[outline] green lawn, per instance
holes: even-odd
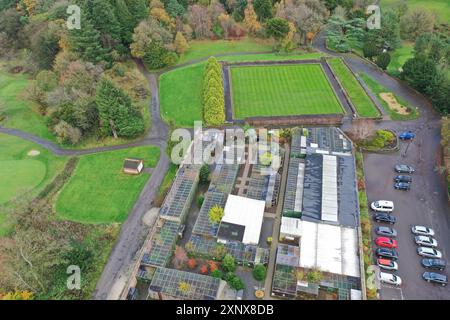
[[[160,78],[160,93],[161,115],[166,122],[173,121],[177,126],[184,127],[193,127],[193,122],[202,120],[202,111],[201,90],[204,66],[204,62],[177,69],[164,73]],[[316,59],[321,57],[322,53],[307,53],[305,54],[291,54],[287,55],[273,54],[257,54],[230,56],[220,57],[220,61],[238,62],[251,61],[274,61],[291,60]]]
[[[174,121],[176,125],[183,127],[193,127],[195,121],[202,121],[202,105],[201,92],[203,73],[205,63],[201,63],[167,72],[160,77],[160,95],[161,115],[165,121]]]
[[[14,221],[7,213],[11,207],[11,200],[17,198],[21,200],[27,200],[34,196],[48,184],[63,168],[67,159],[64,157],[58,157],[31,142],[15,137],[3,134],[0,134],[0,232],[0,236],[5,235],[13,225]],[[41,153],[36,156],[31,156],[27,155],[30,150],[35,150]]]
[[[46,118],[42,116],[38,113],[35,105],[27,100],[23,97],[27,87],[33,82],[25,74],[12,74],[8,73],[5,66],[0,61],[0,102],[6,107],[6,120],[0,123],[0,125],[7,127],[20,129],[38,136],[52,141],[56,140],[52,134],[49,131],[46,125]]]
[[[414,108],[410,108],[411,112],[407,115],[403,115],[396,112],[389,107],[388,103],[381,98],[380,93],[386,93],[391,92],[375,80],[364,73],[360,73],[359,75],[368,86],[377,96],[377,97],[382,104],[384,108],[389,114],[392,120],[411,120],[415,119],[419,116],[419,112]],[[410,107],[408,103],[405,100],[394,94],[395,97],[400,104],[407,107]]]
[[[329,59],[328,62],[330,66],[339,79],[342,85],[348,94],[352,102],[356,109],[359,116],[364,117],[376,117],[380,115],[376,107],[373,103],[357,80],[347,66],[343,63],[341,59]]]
[[[427,10],[431,12],[436,13],[441,23],[448,23],[450,20],[450,1],[446,0],[408,0],[406,2],[409,9],[416,9]],[[381,0],[381,8],[382,10],[384,5],[388,8],[402,3],[402,0]]]
[[[245,38],[241,40],[218,40],[214,41],[206,40],[196,40],[189,42],[189,49],[180,57],[179,64],[185,63],[190,61],[209,57],[214,55],[231,53],[252,52],[264,52],[273,50],[273,45],[267,41],[257,40],[250,38]]]
[[[410,42],[403,41],[402,43],[402,47],[395,50],[391,53],[391,61],[387,69],[388,73],[394,76],[398,76],[400,73],[400,69],[407,60],[413,57],[413,53],[414,43]]]
[[[325,114],[342,113],[343,111],[322,69],[320,64],[305,65],[266,66],[258,67],[232,67],[231,71],[233,104],[235,117],[239,119],[256,116],[279,116],[309,114]]]
[[[144,159],[146,167],[154,167],[159,159],[159,149],[153,146],[146,146],[82,156],[70,180],[63,188],[56,202],[56,211],[59,218],[84,223],[100,223],[123,222],[132,208],[143,187],[150,175],[146,173],[136,176],[127,175],[122,172],[123,160],[128,157],[140,158]]]

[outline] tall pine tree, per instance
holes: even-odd
[[[111,57],[109,53],[106,49],[102,47],[100,32],[95,29],[92,24],[84,14],[81,19],[81,29],[76,29],[70,30],[69,35],[71,51],[79,55],[83,60],[93,62],[93,63],[106,62],[111,63]]]
[[[99,114],[101,131],[106,135],[113,135],[115,138],[120,137],[134,137],[144,132],[145,128],[144,122],[141,114],[133,105],[130,97],[121,90],[115,87],[112,82],[104,78],[99,84],[97,88],[96,98],[96,102]]]
[[[108,47],[118,47],[121,43],[121,26],[116,16],[113,8],[109,2],[102,0],[92,0],[92,22],[94,27],[103,34],[104,42],[110,42],[104,44]]]

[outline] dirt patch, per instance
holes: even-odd
[[[38,156],[40,153],[40,151],[36,150],[31,150],[26,154],[29,156],[33,156],[31,157]]]
[[[396,98],[393,94],[389,92],[390,93],[382,92],[384,93],[380,93],[380,97],[388,104],[389,108],[396,112],[397,113],[402,115],[406,115],[410,114],[407,107],[402,105],[398,102]]]

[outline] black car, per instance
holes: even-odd
[[[389,214],[383,213],[377,213],[375,214],[374,215],[374,220],[377,222],[383,222],[391,224],[395,224],[396,220],[396,217]]]
[[[409,165],[401,164],[399,164],[395,166],[395,171],[398,173],[406,173],[410,174],[415,172],[415,168]]]
[[[393,261],[398,260],[398,255],[397,251],[393,249],[383,248],[377,248],[376,250],[376,254],[378,257],[390,259],[395,260]]]
[[[445,269],[446,265],[446,261],[442,259],[438,259],[424,258],[421,263],[423,267],[427,268],[428,269],[438,270],[441,271]]]
[[[402,182],[398,182],[394,184],[394,188],[398,190],[401,190],[406,191],[410,190],[410,183]]]
[[[448,282],[448,277],[445,275],[440,274],[432,272],[424,272],[422,276],[425,281],[430,282],[436,283],[442,285],[442,286],[446,286]]]
[[[395,229],[388,227],[383,226],[379,226],[375,228],[375,233],[378,235],[390,237],[395,237],[397,236],[397,232]]]
[[[412,177],[410,176],[403,175],[399,175],[394,178],[395,183],[396,182],[400,182],[411,183],[412,181]]]

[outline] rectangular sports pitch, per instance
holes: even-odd
[[[320,64],[304,64],[298,65],[251,66],[239,67],[231,67],[231,78],[234,115],[235,119],[243,119],[247,117],[268,116],[280,116],[314,114],[342,114],[343,110]]]

